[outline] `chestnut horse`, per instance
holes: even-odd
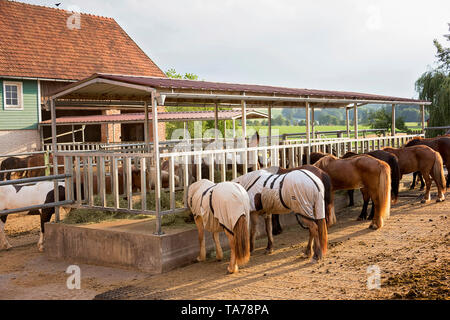
[[[427,146],[423,145],[418,145],[416,146],[398,148],[386,147],[382,149],[395,155],[396,155],[399,161],[400,173],[401,173],[400,180],[402,175],[419,171],[421,172],[422,176],[425,179],[426,187],[424,199],[420,202],[425,203],[431,200],[430,195],[431,181],[430,176],[436,183],[438,190],[438,197],[437,202],[445,201],[445,181],[442,158],[439,153]]]
[[[45,166],[45,155],[43,154],[35,154],[23,159],[26,161],[26,167],[36,167]],[[40,168],[42,169],[34,169],[28,170],[26,176],[29,177],[34,177],[45,176],[45,168]],[[58,173],[63,175],[64,171],[64,167],[59,165],[64,165],[64,158],[63,156],[59,156],[57,157],[58,165]],[[50,154],[49,159],[49,163],[51,167],[51,174],[53,174],[53,156],[54,155]]]
[[[381,228],[384,224],[384,220],[388,218],[390,214],[391,190],[391,171],[388,164],[371,156],[362,154],[348,159],[340,159],[332,155],[324,156],[313,165],[325,171],[330,177],[332,182],[333,190],[352,190],[360,187],[365,201],[372,197],[375,207],[375,211],[373,220],[369,227],[373,229]]]
[[[364,153],[387,163],[390,167],[391,171],[391,198],[395,204],[398,198],[400,176],[400,170],[397,157],[391,153],[380,150]],[[363,206],[360,216],[359,215],[358,220],[363,220],[367,219],[367,210],[369,201],[365,199]],[[348,194],[350,202],[349,206],[354,206],[354,190],[348,190]],[[345,159],[351,157],[359,155],[350,151],[345,154],[342,158]],[[373,200],[372,205],[371,213],[368,219],[373,219],[374,211]]]
[[[440,154],[442,158],[444,164],[447,168],[448,173],[446,187],[450,187],[450,178],[449,180],[450,172],[450,136],[439,136],[434,138],[426,138],[418,137],[414,138],[406,143],[404,147],[408,147],[418,145],[425,145],[431,148]],[[413,183],[410,187],[414,189],[417,172],[414,172]]]

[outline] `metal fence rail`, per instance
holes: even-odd
[[[74,188],[66,188],[67,199],[73,200],[71,207],[78,208],[152,215],[156,216],[160,227],[162,215],[187,211],[186,199],[187,189],[193,179],[207,178],[216,182],[234,179],[240,174],[245,174],[250,168],[257,169],[258,158],[262,160],[263,167],[275,166],[288,167],[301,166],[304,155],[309,163],[310,152],[318,151],[333,152],[339,157],[349,151],[357,152],[367,152],[380,149],[386,146],[400,147],[416,135],[403,135],[353,139],[317,139],[307,143],[299,141],[282,144],[251,147],[230,148],[197,150],[191,145],[186,145],[184,151],[161,153],[159,161],[168,160],[168,169],[159,173],[161,179],[159,184],[155,183],[154,159],[151,153],[129,153],[117,151],[77,152],[58,152],[57,156],[63,156],[67,185]],[[153,207],[152,201],[161,201],[162,191],[167,197],[164,209],[157,212]],[[177,205],[176,199],[181,191],[184,202],[181,206]],[[155,186],[163,186],[156,190]],[[133,195],[138,198],[133,201]]]
[[[36,210],[53,207],[58,207],[72,204],[73,200],[67,198],[67,194],[64,201],[55,201],[50,203],[46,203],[38,205],[29,206],[13,209],[0,210],[0,216],[3,216],[15,213],[24,212],[34,210]],[[0,186],[14,185],[20,185],[44,181],[55,181],[64,179],[68,180],[67,179],[71,176],[66,174],[61,174],[57,175],[53,175],[38,177],[13,180],[0,181]],[[67,189],[67,183],[66,185],[66,191]]]

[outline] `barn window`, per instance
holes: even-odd
[[[3,91],[4,95],[3,99],[4,103],[4,109],[7,110],[23,110],[23,100],[22,83],[20,82],[5,82],[7,81],[3,82]]]

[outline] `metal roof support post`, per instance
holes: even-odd
[[[346,112],[346,127],[347,137],[350,138],[350,128],[349,111],[350,111],[348,107],[345,108]]]
[[[215,139],[217,142],[218,138],[218,106],[217,102],[214,106],[214,118],[215,134]]]
[[[155,234],[160,235],[164,234],[161,229],[161,201],[160,197],[161,191],[160,168],[159,138],[158,131],[158,123],[157,104],[157,100],[153,91],[151,95],[152,111],[153,139],[153,152],[155,169],[154,171],[155,199],[156,223],[156,229]]]
[[[247,144],[247,139],[246,134],[247,136],[246,125],[246,102],[245,100],[241,100],[241,104],[242,118],[241,123],[242,121],[242,142],[245,149],[246,151],[248,147]],[[243,174],[247,174],[248,164],[248,156],[247,151],[244,152],[243,167]]]
[[[146,100],[144,103],[144,111],[145,115],[144,122],[144,131],[145,149],[146,149],[148,153],[150,153],[150,149],[149,132],[149,126],[148,107],[148,103]]]
[[[358,116],[357,103],[354,103],[353,107],[354,115],[353,113],[354,120],[353,118],[354,126],[354,139],[356,140],[355,145],[355,151],[356,153],[360,152],[358,150],[359,145],[358,147]]]
[[[421,122],[422,134],[426,133],[425,132],[425,105],[422,104],[420,107],[421,111]]]
[[[268,140],[269,138],[268,145],[271,146],[272,144],[272,125],[271,120],[272,116],[272,105],[269,105],[268,110]]]
[[[313,105],[311,108],[311,129],[312,137],[313,139],[317,138],[315,136],[315,129],[314,125],[315,117],[315,109]]]
[[[305,120],[306,128],[306,141],[308,145],[307,152],[307,163],[309,166],[310,162],[311,145],[310,128],[310,106],[309,102],[306,102],[305,111],[306,122]]]
[[[56,112],[55,103],[54,99],[50,99],[51,122],[52,141],[53,169],[53,174],[56,175],[58,174],[58,170],[57,149],[57,142],[56,119]],[[56,202],[59,201],[59,194],[58,181],[54,179],[54,198]],[[60,217],[59,206],[55,206],[55,221],[58,222],[60,221]]]
[[[392,108],[391,119],[392,123],[391,121],[391,136],[395,136],[396,134],[395,121],[396,117],[395,110],[395,104],[392,104]]]

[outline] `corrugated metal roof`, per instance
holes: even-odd
[[[321,90],[283,87],[248,84],[242,84],[188,80],[154,77],[148,77],[108,74],[100,73],[102,74],[95,74],[77,83],[72,84],[60,89],[53,94],[66,99],[89,99],[89,97],[102,97],[107,100],[116,98],[122,101],[121,97],[145,95],[149,96],[149,92],[138,92],[145,88],[153,88],[164,94],[175,93],[184,93],[201,94],[204,96],[198,96],[194,99],[201,100],[215,100],[210,93],[226,95],[235,98],[243,93],[248,97],[252,96],[256,101],[258,96],[275,97],[298,98],[336,99],[344,101],[363,100],[375,103],[379,101],[382,103],[388,103],[391,101],[398,103],[405,102],[420,103],[425,101],[414,99],[363,93],[342,91]],[[126,86],[139,86],[139,88],[129,88],[125,89]],[[221,97],[221,99],[225,101],[228,97]],[[121,87],[121,83],[124,83],[122,90]]]
[[[102,115],[76,116],[61,117],[56,119],[56,123],[60,125],[65,124],[77,124],[100,123],[109,123],[116,122],[120,123],[133,122],[143,122],[145,118],[145,113],[122,113],[124,114]],[[214,111],[191,111],[187,112],[158,112],[158,121],[162,122],[177,121],[183,121],[187,120],[194,121],[201,121],[214,120]],[[242,116],[241,110],[218,110],[218,120],[227,120],[239,118]],[[254,119],[267,118],[267,114],[252,110],[247,110],[247,119]],[[40,123],[44,125],[50,125],[52,120],[45,120]],[[149,112],[149,119],[152,120],[152,114]]]

